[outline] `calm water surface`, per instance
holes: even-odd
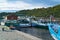
[[[20,28],[17,30],[30,34],[39,38],[42,38],[42,40],[53,40],[53,39],[50,34],[48,30],[44,29],[31,27],[32,28]]]

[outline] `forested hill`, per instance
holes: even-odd
[[[57,6],[46,8],[41,8],[29,10],[22,10],[16,13],[21,14],[23,14],[30,15],[43,17],[47,17],[51,15],[54,15],[56,17],[60,17],[60,5],[55,5]]]
[[[53,7],[43,8],[39,8],[28,10],[21,10],[14,13],[17,14],[24,14],[30,16],[34,16],[45,17],[49,17],[50,15],[54,15],[56,17],[60,17],[60,5],[57,5]],[[6,15],[8,15],[6,13],[4,14],[4,12],[2,13],[0,13],[2,17],[2,15]],[[10,14],[9,12],[8,14]]]

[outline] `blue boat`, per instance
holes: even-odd
[[[55,40],[60,40],[60,25],[58,24],[54,24],[50,23],[49,25],[48,23],[48,27],[51,35]]]

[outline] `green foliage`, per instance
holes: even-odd
[[[41,8],[29,10],[22,10],[15,12],[16,15],[19,14],[17,15],[21,14],[29,16],[34,16],[45,17],[49,17],[50,15],[54,15],[56,17],[60,17],[60,5],[55,5],[57,6],[45,8]],[[1,16],[9,15],[11,13],[7,13],[3,12],[4,13],[0,13],[0,17]],[[13,14],[13,13],[12,12],[12,14]]]
[[[29,10],[22,10],[16,13],[23,14],[30,16],[34,16],[45,17],[49,17],[50,15],[54,15],[56,17],[60,17],[59,13],[60,15],[60,5],[55,5],[57,6],[45,8],[41,8]]]

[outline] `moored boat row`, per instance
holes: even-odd
[[[24,18],[26,19],[14,20],[6,20],[5,22],[1,22],[1,25],[11,26],[10,25],[22,27],[36,27],[40,26],[38,27],[43,26],[47,26],[47,23],[44,23],[33,20],[29,18]]]

